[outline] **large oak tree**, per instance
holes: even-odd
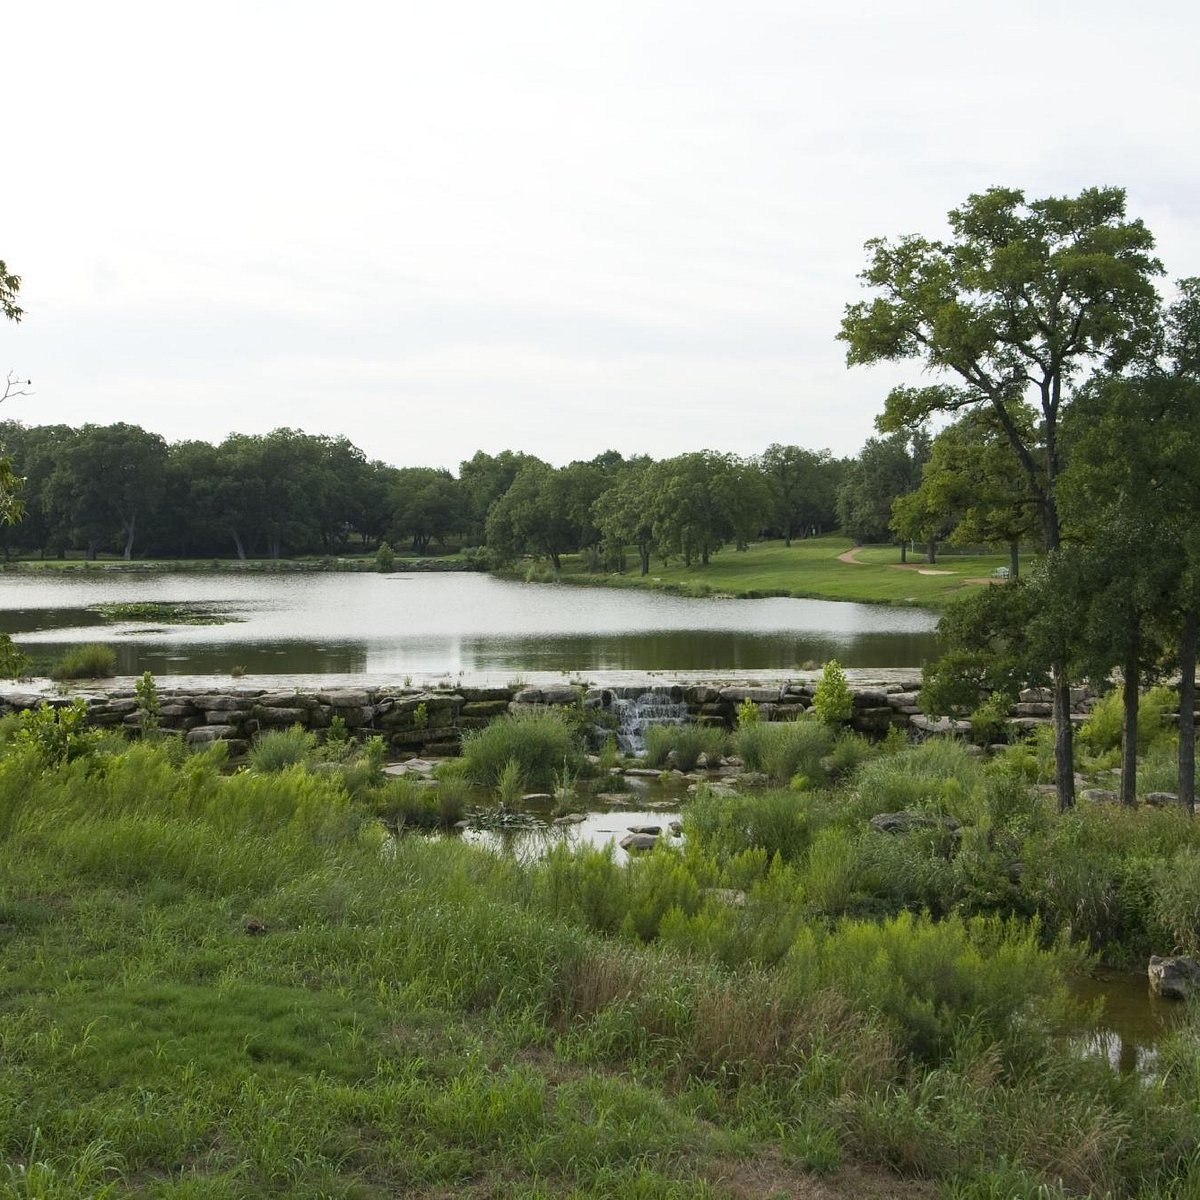
[[[921,387],[899,386],[890,391],[879,424],[883,431],[915,426],[935,414],[989,406],[1027,476],[1039,510],[1045,544],[1052,556],[1061,543],[1061,523],[1055,488],[1060,470],[1059,421],[1075,387],[1095,368],[1118,369],[1132,359],[1156,327],[1159,300],[1152,281],[1163,269],[1153,254],[1153,237],[1141,221],[1127,219],[1124,190],[1092,187],[1075,196],[1027,200],[1020,189],[994,188],[969,198],[949,214],[950,239],[936,240],[914,235],[867,242],[868,265],[859,277],[876,295],[846,308],[839,337],[846,342],[849,365],[918,359],[937,381]],[[1072,732],[1066,663],[1057,661],[1053,669],[1056,740],[1056,788],[1060,807],[1071,806],[1074,798]],[[1040,410],[1036,445],[1014,419],[1016,407],[1031,402]]]

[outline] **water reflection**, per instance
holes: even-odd
[[[1123,1073],[1135,1073],[1148,1077],[1156,1072],[1157,1047],[1164,1036],[1172,1030],[1186,1009],[1186,1005],[1162,999],[1151,993],[1144,973],[1099,969],[1091,976],[1072,982],[1072,996],[1088,1011],[1099,1011],[1094,1027],[1075,1040],[1084,1054],[1103,1058]]]
[[[104,640],[115,644],[121,673],[226,673],[238,665],[253,673],[425,673],[553,671],[745,670],[788,669],[834,657],[851,667],[915,667],[936,652],[934,613],[813,600],[735,600],[693,599],[648,592],[516,584],[479,575],[321,575],[251,576],[190,574],[104,575],[65,577],[7,576],[0,585],[0,630],[12,633],[26,650],[44,658],[87,640]],[[134,601],[203,604],[238,617],[238,623],[209,626],[165,626],[142,622],[104,623],[94,606]]]

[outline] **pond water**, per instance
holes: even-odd
[[[848,667],[915,667],[936,652],[936,615],[925,610],[799,599],[693,599],[645,591],[515,583],[479,574],[340,574],[236,575],[228,574],[95,572],[68,575],[7,574],[0,583],[0,632],[9,632],[26,652],[46,660],[81,642],[108,641],[118,651],[118,674],[227,674],[237,665],[250,674],[519,674],[529,672],[785,670],[835,657]],[[95,605],[150,602],[204,605],[237,621],[204,626],[105,621]]]

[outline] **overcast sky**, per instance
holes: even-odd
[[[752,454],[776,441],[857,453],[898,370],[847,368],[836,333],[871,236],[944,232],[946,210],[993,184],[1022,187],[1032,197],[1115,183],[1154,232],[1170,278],[1200,273],[1200,97],[1196,69],[1200,6],[1180,0],[1135,5],[1099,0],[769,2],[520,0],[148,3],[41,0],[4,6],[3,190],[0,194],[0,258],[22,277],[23,324],[0,327],[0,366],[33,376],[36,395],[8,401],[0,415],[37,423],[135,422],[175,440],[293,427],[349,437],[373,459],[454,467],[476,450],[521,449],[560,463],[611,448],[661,457],[701,447]]]

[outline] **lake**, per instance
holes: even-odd
[[[936,615],[926,610],[800,599],[694,599],[646,591],[510,582],[479,574],[330,574],[132,573],[98,571],[67,575],[11,574],[0,580],[0,631],[11,633],[22,648],[40,659],[57,657],[66,647],[94,641],[110,642],[118,652],[118,674],[227,675],[236,665],[250,674],[350,674],[508,676],[546,672],[736,672],[791,669],[836,658],[850,668],[916,667],[936,652]],[[228,624],[180,625],[106,621],[94,606],[147,601],[204,605],[237,620]]]

